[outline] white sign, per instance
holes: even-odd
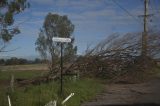
[[[52,40],[56,42],[69,42],[67,43],[71,42],[71,38],[63,38],[57,37],[53,37]]]

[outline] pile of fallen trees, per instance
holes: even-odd
[[[141,40],[141,33],[137,33],[131,34],[129,33],[124,35],[114,34],[110,36],[106,39],[102,41],[93,48],[86,50],[86,51],[85,55],[80,56],[71,63],[67,64],[64,68],[63,74],[79,74],[82,76],[89,76],[108,78],[113,78],[118,76],[122,76],[122,75],[132,71],[132,72],[137,71],[143,71],[150,68],[151,66],[155,64],[153,58],[155,58],[160,52],[160,36],[159,32],[155,33],[151,33],[148,37],[148,49],[147,53],[149,53],[145,57],[141,55]],[[57,67],[53,69],[53,71],[45,76],[30,80],[29,83],[36,84],[34,83],[45,82],[49,82],[47,81],[58,79],[60,76],[60,69],[61,68]],[[17,81],[22,84],[27,83],[27,79],[22,81]]]
[[[155,33],[153,33],[153,32],[149,34],[148,39],[148,47],[147,56],[145,56],[141,55],[141,50],[142,46],[141,41],[142,43],[141,35],[142,37],[141,33],[137,33],[131,34],[129,33],[123,36],[116,34],[114,34],[110,36],[109,37],[98,44],[93,48],[92,49],[88,49],[85,55],[80,57],[79,61],[75,63],[71,69],[77,67],[77,70],[79,70],[80,74],[84,76],[91,76],[107,78],[112,78],[116,77],[121,76],[127,73],[142,72],[150,70],[156,63],[155,64],[154,58],[159,55],[160,51],[160,36],[159,32]]]

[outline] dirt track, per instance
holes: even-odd
[[[106,87],[103,93],[99,94],[95,99],[89,102],[83,104],[82,106],[119,106],[117,105],[124,106],[131,106],[135,105],[144,106],[159,106],[160,104],[160,78],[156,78],[144,83],[134,84],[112,84],[106,85]]]

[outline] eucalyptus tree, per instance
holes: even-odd
[[[23,12],[25,9],[30,7],[30,4],[26,1],[28,0],[0,0],[0,52],[3,52],[6,46],[6,43],[10,41],[14,36],[15,35],[21,32],[20,31],[18,28],[19,27],[14,27],[13,25],[15,20],[14,16],[18,14]]]
[[[74,31],[74,26],[71,21],[70,21],[66,15],[62,16],[57,14],[48,13],[48,14],[45,18],[45,20],[43,24],[43,26],[40,30],[39,35],[36,41],[35,46],[36,44],[36,49],[40,54],[43,58],[50,58],[50,64],[49,66],[50,70],[53,70],[53,68],[58,61],[59,63],[60,51],[60,46],[61,46],[59,42],[54,42],[53,43],[52,38],[55,37],[71,38],[72,42],[71,43],[67,43],[63,44],[63,53],[65,61],[69,61],[68,62],[73,60],[75,56],[77,51],[77,47],[75,46],[74,45],[74,37],[72,35]]]

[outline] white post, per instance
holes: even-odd
[[[11,106],[11,103],[9,95],[8,96],[8,100],[9,106]]]
[[[74,94],[75,93],[71,93],[63,102],[62,100],[62,105],[70,99]]]

